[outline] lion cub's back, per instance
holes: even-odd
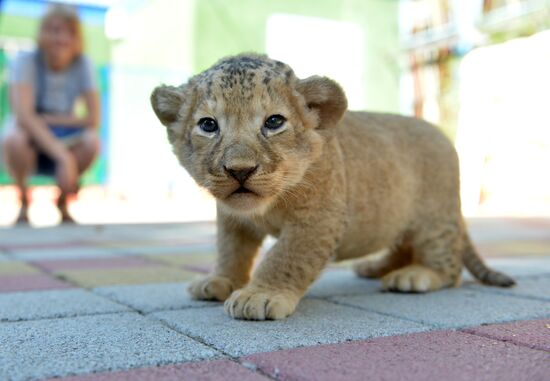
[[[357,178],[364,178],[366,188],[360,190],[374,192],[366,184],[374,179],[380,184],[386,183],[385,192],[380,198],[401,199],[403,203],[402,208],[410,211],[410,217],[417,214],[412,209],[417,205],[430,209],[430,203],[433,208],[455,208],[459,202],[459,186],[458,159],[454,147],[448,138],[434,125],[419,119],[392,114],[361,112],[347,112],[339,127],[338,134],[350,175]],[[403,197],[404,193],[412,197]],[[382,204],[384,200],[376,200]],[[400,218],[407,218],[403,214]]]
[[[422,150],[433,148],[438,148],[442,154],[446,153],[454,156],[455,150],[448,138],[434,125],[426,121],[416,118],[396,114],[352,111],[348,111],[341,122],[342,125],[339,132],[344,136],[354,139],[365,139],[371,142],[381,142],[391,140],[396,144],[408,144],[415,143],[415,146]],[[409,147],[414,150],[416,147]]]
[[[449,170],[455,168],[457,161],[456,151],[448,138],[435,126],[425,121],[416,118],[393,114],[362,112],[347,112],[342,121],[338,131],[340,141],[343,142],[344,150],[351,154],[366,158],[371,155],[377,155],[381,157],[391,158],[398,161],[402,160],[404,165],[421,165],[429,170],[443,169],[442,166]],[[440,161],[436,166],[430,165],[435,160]]]

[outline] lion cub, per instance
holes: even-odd
[[[169,140],[178,159],[200,186],[205,188],[217,199],[218,259],[213,274],[191,284],[189,291],[194,298],[225,301],[225,311],[234,318],[261,320],[280,319],[292,314],[301,298],[329,261],[363,257],[369,253],[382,252],[358,261],[354,269],[359,276],[382,278],[382,289],[405,292],[425,292],[458,285],[463,264],[483,283],[505,287],[515,284],[511,278],[486,267],[472,246],[461,214],[457,155],[452,145],[437,128],[421,120],[395,115],[347,111],[347,100],[340,86],[329,78],[315,76],[299,80],[288,65],[261,55],[248,54],[225,58],[179,87],[158,86],[151,95],[153,110],[167,129]],[[251,269],[266,234],[279,238],[251,276]]]

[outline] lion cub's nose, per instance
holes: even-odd
[[[232,177],[238,181],[241,185],[257,170],[258,166],[259,165],[257,165],[253,167],[237,168],[229,168],[225,166],[224,165],[224,170]]]

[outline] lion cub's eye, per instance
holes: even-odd
[[[201,118],[198,123],[198,125],[202,131],[206,132],[207,133],[213,133],[217,131],[218,129],[218,125],[216,121],[214,119],[210,118]]]
[[[277,115],[272,115],[268,117],[264,123],[264,127],[269,130],[276,130],[282,127],[286,121],[286,117],[285,119],[282,115],[275,114]]]

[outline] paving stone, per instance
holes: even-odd
[[[357,277],[350,268],[326,269],[321,276],[311,287],[307,295],[313,297],[324,297],[342,295],[350,295],[372,293],[376,293],[380,291],[381,285],[379,280],[368,279]],[[501,260],[492,260],[488,261],[493,268],[519,278],[544,274],[550,274],[550,259],[546,260],[534,260],[505,259]],[[465,269],[464,276],[464,280],[466,284],[470,284],[475,283],[474,279]],[[489,288],[500,290],[527,290],[526,286],[522,286],[517,288],[507,289]],[[532,284],[533,282],[522,279],[518,284]],[[483,289],[488,287],[480,285],[478,286]]]
[[[182,254],[166,254],[150,255],[146,255],[147,258],[167,264],[179,266],[184,265],[211,264],[215,262],[216,257],[215,253],[186,253]]]
[[[92,258],[70,259],[59,260],[33,261],[32,263],[44,270],[52,272],[75,269],[100,269],[137,267],[152,266],[152,262],[140,257],[105,257],[101,258]]]
[[[180,269],[163,266],[148,266],[150,267],[108,269],[86,270],[66,270],[55,273],[56,275],[68,280],[83,287],[91,288],[95,287],[119,284],[141,284],[148,283],[171,282],[188,280],[194,278],[196,274]]]
[[[321,300],[303,299],[295,313],[285,320],[273,321],[252,321],[234,320],[225,314],[222,307],[186,309],[187,310],[155,312],[151,315],[162,320],[179,331],[201,340],[233,356],[240,356],[248,354],[325,343],[332,343],[405,333],[422,331],[429,328],[419,324],[352,308],[337,305]]]
[[[550,275],[547,276],[523,278],[517,280],[516,286],[509,288],[488,287],[478,284],[469,284],[466,286],[482,292],[500,294],[505,295],[512,295],[537,299],[548,301],[550,302]]]
[[[240,361],[248,367],[256,366],[268,375],[279,380],[353,381],[372,380],[446,380],[450,381],[491,380],[497,381],[508,380],[547,380],[550,373],[550,354],[506,343],[457,332],[442,331],[390,337],[350,343],[327,345],[254,355],[243,358]]]
[[[113,237],[113,241],[130,243],[136,246],[136,242],[140,244],[145,241],[155,243],[162,245],[166,243],[181,242],[193,242],[197,240],[215,239],[216,223],[212,221],[207,223],[197,222],[188,223],[146,224],[112,225],[105,225],[103,235],[107,235]]]
[[[0,293],[0,321],[12,321],[64,317],[102,313],[118,312],[129,311],[129,309],[119,304],[84,290],[59,290],[32,292],[22,292]]]
[[[74,287],[71,284],[64,282],[49,275],[40,273],[31,273],[29,274],[21,274],[5,276],[0,276],[0,292],[28,291],[35,290],[62,289]]]
[[[183,265],[182,268],[188,271],[190,271],[202,274],[208,274],[212,272],[214,268],[214,265]]]
[[[145,235],[137,239],[130,241],[111,240],[107,241],[96,242],[96,244],[106,247],[108,247],[125,250],[130,250],[134,249],[138,250],[143,247],[150,248],[161,248],[161,250],[168,249],[179,251],[180,250],[186,251],[185,247],[189,245],[210,244],[215,242],[215,236],[206,238],[200,237],[194,237],[190,238],[185,236],[189,233],[185,233],[185,235],[180,237],[177,239],[151,239]]]
[[[533,276],[550,275],[550,257],[546,258],[520,257],[513,258],[491,258],[486,261],[489,266],[494,269],[505,273],[517,279]],[[463,274],[463,280],[473,280],[473,277],[466,269]]]
[[[115,252],[113,250],[104,248],[96,247],[61,247],[63,248],[49,249],[40,249],[18,250],[13,252],[12,256],[16,259],[28,261],[37,261],[53,259],[66,259],[87,258],[91,258],[111,256],[115,256]]]
[[[8,253],[20,251],[25,252],[41,250],[48,250],[74,248],[80,248],[89,246],[82,242],[70,240],[70,241],[57,240],[53,239],[54,240],[44,241],[40,240],[33,242],[32,238],[26,240],[29,242],[24,242],[14,245],[9,245],[3,249]],[[28,237],[32,237],[33,232],[29,232]],[[5,245],[0,246],[1,247]]]
[[[41,229],[0,229],[0,271],[0,290],[41,290],[73,286],[21,262],[10,267],[3,265],[18,259],[37,261],[47,271],[72,275],[71,281],[90,288],[95,284],[131,283],[126,285],[99,287],[90,292],[76,289],[48,291],[0,293],[0,318],[10,322],[0,323],[0,380],[48,377],[95,372],[113,372],[87,374],[74,380],[149,379],[244,379],[261,375],[227,360],[180,364],[188,359],[195,361],[203,357],[188,354],[212,350],[170,329],[156,319],[160,318],[178,330],[222,349],[233,356],[310,345],[309,352],[319,349],[316,343],[331,343],[433,329],[437,327],[467,327],[459,335],[485,341],[464,344],[424,339],[413,340],[419,347],[405,341],[382,346],[383,358],[368,354],[378,346],[378,339],[370,341],[364,358],[356,358],[353,350],[337,349],[326,358],[304,355],[298,363],[307,379],[353,378],[361,369],[363,378],[413,378],[453,380],[457,373],[454,358],[458,359],[457,368],[465,368],[465,379],[491,379],[488,371],[473,372],[488,363],[489,370],[503,367],[504,371],[493,372],[499,380],[544,379],[550,372],[538,362],[538,357],[501,350],[502,345],[536,353],[548,354],[548,319],[491,326],[470,327],[487,322],[531,318],[548,318],[550,259],[544,256],[550,246],[548,225],[542,226],[534,235],[531,226],[518,231],[518,224],[507,221],[486,234],[482,232],[482,251],[496,256],[504,254],[509,258],[487,258],[489,265],[520,280],[517,288],[507,289],[470,285],[430,301],[416,295],[394,295],[379,292],[379,282],[357,278],[351,270],[329,270],[313,285],[296,315],[280,322],[255,322],[235,321],[227,317],[218,303],[191,301],[179,277],[186,273],[184,280],[196,276],[185,271],[208,272],[214,259],[214,226],[178,225],[82,226]],[[432,360],[394,357],[395,352],[422,352],[422,342],[433,343],[431,354],[443,348],[441,356],[430,354]],[[320,358],[329,365],[333,359],[339,372],[318,375],[316,362]],[[365,299],[364,306],[353,308],[327,302],[318,298],[342,301]],[[288,362],[271,362],[273,373],[285,380]],[[113,313],[110,308],[124,308],[123,304],[149,315],[145,317],[132,313]],[[494,345],[501,349],[493,352],[495,358],[513,358],[503,366],[488,355]],[[471,361],[463,354],[469,347],[481,356]],[[350,357],[350,365],[347,369],[338,368],[343,361],[337,356]],[[378,368],[364,376],[365,363]],[[261,250],[265,251],[276,241],[267,239]],[[152,266],[156,274],[139,271]],[[528,371],[516,372],[520,366],[529,367]],[[8,326],[19,331],[5,334]],[[372,303],[381,313],[370,311]],[[301,379],[298,369],[292,378]],[[243,359],[246,367],[252,367],[251,362]],[[173,282],[134,285],[150,282]],[[509,256],[523,253],[521,258]]]
[[[531,224],[528,226],[522,219],[488,218],[481,218],[479,219],[469,219],[467,224],[472,228],[468,229],[475,243],[503,243],[524,242],[532,240],[549,241],[548,218],[545,222],[546,226]]]
[[[324,297],[340,295],[350,295],[372,293],[378,292],[381,286],[379,281],[357,277],[350,269],[330,269],[324,271],[320,278],[311,286],[306,296],[317,297]]]
[[[550,259],[540,258],[542,259],[512,257],[514,258],[485,258],[485,262],[490,268],[504,273],[512,277],[517,281],[518,279],[535,276],[550,275]],[[462,280],[464,284],[469,283],[476,283],[480,284],[479,282],[468,270],[464,268],[462,274]]]
[[[491,249],[498,253],[505,256],[510,255],[525,256],[534,255],[550,255],[550,241],[548,240],[546,241],[503,241],[491,244]]]
[[[181,309],[191,307],[212,306],[216,302],[201,301],[197,301],[190,298],[187,292],[187,283],[158,283],[156,284],[119,286],[115,286],[95,288],[93,292],[107,297],[145,313],[162,310],[168,310]]]
[[[456,289],[450,289],[423,294],[378,293],[369,295],[333,297],[328,299],[341,303],[408,319],[428,324],[441,328],[459,328],[489,323],[496,323],[517,320],[543,318],[550,317],[550,302],[526,299],[476,291],[464,287]]]
[[[535,276],[547,274],[550,275],[550,257],[540,257],[536,258],[530,257],[519,257],[515,258],[504,258],[492,259],[487,262],[497,270],[509,273],[514,276],[520,277],[531,276]]]
[[[38,269],[23,262],[17,261],[4,261],[0,266],[0,276],[5,275],[25,274],[32,273],[37,273]]]
[[[133,369],[126,371],[85,375],[64,378],[56,380],[65,381],[116,381],[120,380],[139,381],[174,381],[189,380],[214,381],[218,380],[253,381],[264,381],[270,379],[252,371],[229,360],[208,360],[199,362],[165,366],[154,368],[145,368]]]
[[[213,243],[197,243],[178,246],[147,246],[145,245],[127,248],[129,247],[112,248],[114,249],[110,249],[117,253],[123,253],[137,255],[155,255],[178,254],[183,254],[187,253],[191,254],[200,253],[210,253],[215,252],[215,244]]]
[[[46,228],[36,229],[32,227],[26,227],[14,226],[7,229],[0,229],[0,240],[2,249],[5,249],[9,250],[42,245],[53,244],[58,245],[62,244],[66,245],[71,244],[76,240],[74,235],[70,231],[67,226],[52,228]],[[78,230],[82,229],[82,226],[77,226]]]
[[[176,248],[178,250],[189,245],[215,244],[216,240],[216,234],[210,234],[206,235],[202,234],[192,234],[194,232],[186,231],[178,233],[177,237],[171,237],[169,236],[165,238],[159,237],[151,237],[149,232],[136,236],[130,240],[121,240],[121,235],[113,235],[109,240],[94,240],[94,243],[106,247],[121,249],[130,249],[144,247]],[[151,231],[159,228],[155,227]]]
[[[464,331],[470,333],[503,341],[506,341],[532,348],[550,352],[550,319],[542,320],[523,321],[511,323],[482,326],[464,329]]]
[[[362,295],[367,294],[380,293],[381,285],[379,280],[366,279],[358,277],[349,269],[328,269],[321,276],[310,288],[307,295],[313,297],[326,297],[344,295]],[[506,295],[514,295],[525,296],[543,299],[550,301],[550,283],[550,275],[543,277],[532,277],[518,279],[518,286],[510,288],[488,287],[471,280],[464,280],[464,288],[472,288],[478,291],[499,293]]]
[[[119,370],[140,367],[164,365],[214,357],[218,355],[215,351],[174,331],[159,323],[134,313],[121,313],[104,315],[82,316],[70,318],[41,320],[0,324],[0,380],[20,380],[81,374],[86,373]]]

